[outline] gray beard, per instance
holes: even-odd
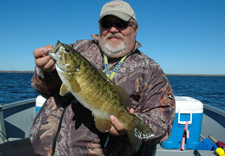
[[[107,43],[105,43],[103,50],[107,53],[113,54],[118,53],[124,53],[126,49],[126,46],[124,42],[122,42],[121,45],[120,45],[117,47],[116,48],[112,47]]]

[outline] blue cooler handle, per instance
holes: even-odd
[[[193,114],[191,110],[180,110],[178,113],[178,124],[180,124],[185,125],[186,123],[187,122],[189,123],[187,124],[192,124],[192,114]],[[189,121],[181,121],[181,114],[185,114],[190,115],[190,120]]]

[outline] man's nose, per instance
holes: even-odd
[[[110,29],[110,32],[113,33],[119,32],[119,30],[114,26],[113,25]]]

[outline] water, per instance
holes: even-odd
[[[221,109],[225,110],[225,77],[195,76],[167,76],[172,86],[175,96],[189,96],[195,98],[199,100],[205,104],[211,105]],[[0,104],[5,104],[18,101],[37,97],[38,95],[31,86],[31,80],[33,73],[0,73]]]
[[[170,82],[174,92],[175,96],[187,96],[195,98],[201,101],[202,103],[214,106],[221,109],[225,110],[225,77],[209,76],[168,76],[168,78]]]
[[[31,80],[33,73],[0,73],[0,104],[5,104],[22,100],[33,98],[37,97],[38,95],[31,86]]]

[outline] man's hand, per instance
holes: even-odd
[[[125,135],[126,133],[126,131],[122,123],[119,121],[118,120],[115,116],[111,115],[110,118],[110,119],[112,123],[112,125],[109,131],[110,134],[113,135],[117,135],[115,136],[121,135]],[[130,114],[134,114],[134,109],[130,108],[132,109],[129,109]]]
[[[112,115],[111,117],[110,115],[110,117],[112,124],[111,129],[110,127],[109,133],[113,135],[125,135],[126,133],[126,131],[123,125],[122,126],[122,122],[121,124],[116,117]],[[89,155],[98,156],[104,156],[100,143],[100,140],[96,140],[98,141],[88,143],[88,147],[89,153],[88,153]],[[134,109],[130,108],[132,109],[129,109],[130,114],[134,114]]]
[[[89,150],[88,155],[97,156],[104,156],[104,154],[101,147],[99,138],[98,140],[97,140],[93,142],[89,142],[88,145],[88,152]]]
[[[34,50],[33,54],[35,58],[35,62],[37,66],[41,69],[46,72],[51,72],[55,71],[56,67],[55,66],[55,61],[48,55],[49,51],[53,49],[54,46],[52,45],[47,45],[49,46],[42,47],[35,50]]]

